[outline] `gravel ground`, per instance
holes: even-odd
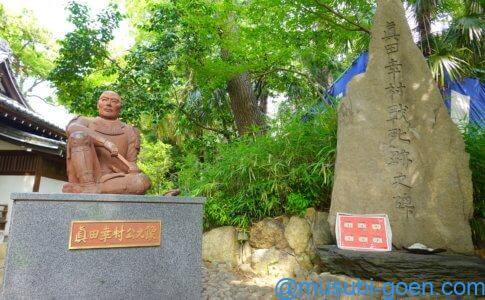
[[[276,299],[274,289],[278,279],[266,277],[262,277],[249,273],[245,273],[229,267],[223,264],[215,265],[206,264],[203,270],[203,299]],[[386,299],[409,300],[430,300],[441,299],[445,300],[472,299],[481,299],[473,297],[467,298],[467,297],[427,295],[416,297],[396,296],[384,297],[382,293],[382,282],[372,282],[373,286],[381,289],[370,294],[366,294],[354,295],[346,293],[338,295],[332,292],[329,294],[314,294],[308,295],[305,293],[296,296],[296,299],[354,300],[352,299],[367,300],[379,300]],[[302,279],[297,279],[296,282],[306,281],[310,281],[322,283],[325,287],[328,283],[332,286],[336,283],[344,284],[345,283],[349,286],[353,283],[357,285],[358,279],[349,277],[342,275],[335,275],[328,273],[323,273],[317,274],[313,272]],[[283,299],[287,297],[292,298],[292,295],[283,295]],[[349,287],[344,289],[349,293]],[[371,284],[367,280],[365,284]],[[334,291],[333,287],[330,291]]]
[[[207,265],[203,269],[203,299],[270,299],[274,299],[274,284],[273,280],[254,276],[233,270],[224,264],[216,265]]]

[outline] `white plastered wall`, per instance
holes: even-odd
[[[39,189],[39,193],[62,193],[62,186],[67,182],[58,180],[45,177],[41,177],[40,185]]]
[[[24,150],[26,149],[19,146],[12,144],[2,140],[0,140],[0,150]]]
[[[8,231],[9,225],[11,219],[12,207],[12,201],[10,198],[10,194],[16,192],[32,192],[35,180],[35,176],[29,175],[22,176],[10,175],[2,175],[0,178],[0,204],[8,204],[7,223],[5,229],[5,235],[8,235]]]
[[[9,226],[11,218],[12,208],[12,202],[10,198],[10,193],[25,193],[32,192],[33,190],[35,179],[35,175],[0,175],[0,204],[7,204],[8,206],[7,222],[4,235],[8,235]],[[66,182],[45,177],[41,177],[39,189],[39,193],[62,193],[62,187]],[[0,150],[25,150],[25,148],[0,140]]]
[[[35,180],[35,176],[19,176],[10,175],[6,176],[0,176],[0,204],[8,204],[7,222],[4,235],[8,235],[9,227],[11,218],[12,208],[12,201],[10,198],[10,193],[15,193],[32,192]],[[45,177],[41,177],[39,189],[39,193],[62,193],[62,187],[66,182]]]

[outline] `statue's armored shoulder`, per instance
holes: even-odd
[[[130,139],[134,139],[139,138],[140,133],[139,133],[138,129],[134,126],[127,124],[123,123],[125,130],[125,131],[128,135]]]
[[[93,118],[82,116],[77,116],[71,120],[66,127],[66,128],[70,128],[68,127],[73,124],[77,124],[85,126],[89,126],[89,125],[93,120]]]
[[[134,126],[126,124],[124,124],[125,126],[125,132],[127,133],[128,137],[130,143],[134,145],[137,150],[139,151],[140,147],[140,139],[141,139],[139,130]]]

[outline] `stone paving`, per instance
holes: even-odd
[[[236,269],[231,269],[227,264],[208,264],[206,263],[203,268],[203,299],[264,299],[276,299],[274,289],[279,279],[272,277],[264,277],[241,271]],[[326,283],[331,282],[350,283],[357,280],[346,276],[340,275],[333,275],[329,273],[324,273],[318,274],[312,271],[304,278],[295,279],[299,282],[303,280],[307,281],[322,282]],[[327,300],[349,300],[357,298],[363,300],[367,300],[381,299],[382,295],[364,296],[349,296],[345,295],[335,296],[325,296]],[[318,290],[316,297],[303,294],[296,297],[295,299],[322,299],[325,297],[318,295]]]
[[[276,299],[274,288],[279,279],[258,276],[232,269],[224,264],[214,265],[206,264],[203,268],[203,295],[202,299],[206,300],[221,299]],[[294,298],[288,295],[290,299],[314,299],[337,300],[351,300],[355,299],[364,300],[381,300],[386,299],[409,300],[432,300],[441,299],[445,300],[472,299],[479,299],[481,298],[469,297],[427,295],[415,297],[405,296],[385,296],[380,292],[375,291],[373,294],[350,295],[345,293],[338,296],[332,293],[328,295],[311,294],[307,296],[304,287],[304,293]],[[312,272],[305,278],[297,279],[298,283],[303,280],[318,282],[324,285],[338,283],[342,284],[341,286],[352,286],[353,282],[357,287],[358,281],[356,278],[352,278],[342,275],[336,275],[326,272],[318,274]],[[382,282],[374,282],[370,283],[376,288],[383,290]],[[364,282],[366,285],[370,284],[369,280]]]
[[[231,270],[231,268],[224,264],[214,265],[206,264],[203,270],[203,299],[258,299],[274,299],[274,292],[273,288],[275,283],[272,279],[253,276],[237,271]]]

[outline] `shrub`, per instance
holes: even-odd
[[[138,166],[151,180],[152,184],[151,188],[147,192],[147,194],[153,194],[158,195],[166,192],[173,187],[173,184],[169,177],[169,172],[172,166],[171,153],[171,146],[164,143],[158,140],[154,141],[149,141],[145,136],[142,139],[141,151],[139,155]]]
[[[470,167],[472,172],[472,176],[474,200],[474,215],[475,219],[471,221],[473,237],[476,244],[480,240],[485,239],[485,228],[483,228],[483,223],[478,220],[480,218],[485,218],[485,129],[482,127],[469,125],[463,129],[464,134],[464,138],[466,149],[470,156]]]
[[[330,201],[335,157],[337,121],[335,109],[331,107],[303,123],[301,113],[291,117],[283,117],[264,135],[243,137],[228,144],[219,144],[212,158],[202,163],[194,156],[188,156],[180,169],[179,180],[182,191],[186,194],[208,197],[205,207],[205,227],[232,225],[247,228],[252,221],[285,213],[300,214],[308,207],[312,206],[322,209],[328,208]]]
[[[302,113],[292,117],[284,116],[265,134],[260,136],[248,136],[227,144],[218,144],[212,154],[204,162],[200,162],[195,155],[187,157],[181,167],[179,182],[184,194],[207,197],[205,208],[205,227],[232,225],[247,228],[252,221],[281,214],[302,214],[307,208],[312,206],[325,211],[330,204],[336,149],[337,117],[334,107],[330,107],[302,123]],[[467,126],[463,131],[467,151],[470,155],[470,163],[474,192],[474,213],[475,219],[471,222],[475,242],[485,235],[485,230],[477,218],[485,218],[485,132],[483,128],[475,126]]]

